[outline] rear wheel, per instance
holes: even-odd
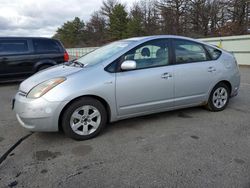
[[[210,96],[208,102],[206,106],[210,111],[221,111],[225,109],[229,101],[229,95],[230,97],[229,90],[229,89],[227,85],[223,83],[220,83],[215,86],[210,94]]]
[[[52,66],[53,65],[43,65],[39,67],[37,71],[38,72],[48,68]]]
[[[62,119],[62,127],[66,135],[74,139],[79,140],[84,140],[92,138],[98,135],[105,126],[107,121],[107,114],[105,108],[101,102],[95,99],[88,97],[84,97],[74,102],[67,108],[63,114]]]

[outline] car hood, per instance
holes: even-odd
[[[57,65],[59,66],[54,66],[50,68],[39,72],[28,78],[21,83],[19,89],[21,91],[27,93],[35,86],[45,81],[53,78],[62,77],[66,77],[83,69],[79,67],[68,66],[64,65]]]

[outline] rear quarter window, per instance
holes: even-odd
[[[219,50],[215,48],[205,45],[205,47],[209,53],[213,61],[214,60],[215,60],[219,58],[222,52]]]
[[[43,39],[33,39],[33,43],[34,49],[36,53],[56,53],[60,52],[60,48],[58,43],[57,42],[53,40]]]
[[[29,51],[28,44],[27,40],[21,40],[17,39],[19,40],[0,40],[0,54],[10,54],[27,53]]]

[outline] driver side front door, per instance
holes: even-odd
[[[116,95],[117,107],[118,113],[120,117],[132,116],[136,115],[145,114],[152,112],[156,112],[173,107],[174,95],[174,90],[173,67],[169,65],[169,47],[168,40],[164,40],[153,40],[140,45],[134,49],[130,51],[124,55],[124,60],[132,60],[136,61],[137,67],[135,70],[125,71],[121,71],[116,74]]]

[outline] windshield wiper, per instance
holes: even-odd
[[[74,59],[68,62],[65,62],[65,65],[69,65],[68,66],[73,64],[79,66],[80,67],[84,67],[84,64],[79,62],[79,61],[76,60],[78,59]]]
[[[80,63],[80,62],[75,60],[75,61],[72,62],[72,63],[81,67],[84,67],[84,64]]]

